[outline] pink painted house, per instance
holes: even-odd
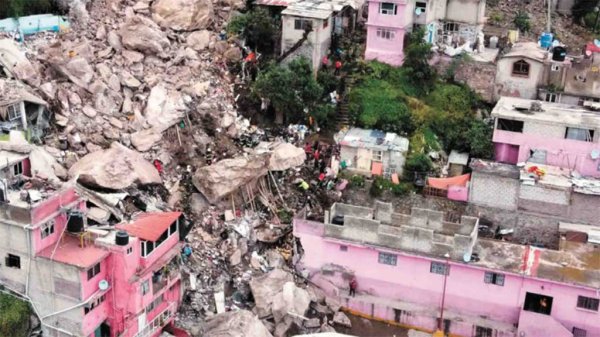
[[[509,97],[501,97],[492,112],[495,122],[493,138],[496,161],[511,164],[526,162],[555,166],[577,172],[583,176],[600,177],[600,113],[584,107],[557,103],[539,102],[540,108],[532,108],[533,100]]]
[[[295,248],[298,253],[296,268],[331,296],[340,299],[343,306],[354,312],[426,331],[435,331],[439,326],[439,318],[443,316],[443,329],[452,336],[502,337],[600,337],[599,291],[600,287],[600,252],[591,244],[561,240],[560,250],[550,250],[498,241],[478,238],[479,219],[463,216],[458,223],[446,221],[442,212],[413,208],[411,214],[394,213],[391,204],[377,202],[374,209],[336,203],[325,215],[325,223],[298,218],[294,220],[294,235],[298,240]],[[357,296],[349,296],[349,279],[356,277],[358,283]]]
[[[405,18],[405,11],[408,0],[388,0],[384,1],[378,0],[368,0],[367,40],[365,58],[367,60],[375,60],[397,66],[401,65],[404,57],[403,50],[406,21]]]
[[[181,213],[177,212],[140,214],[130,223],[124,223],[114,227],[88,226],[86,201],[73,186],[56,190],[49,184],[41,184],[30,179],[28,158],[21,155],[2,153],[5,157],[0,162],[9,163],[0,168],[0,254],[3,258],[0,264],[0,283],[7,288],[28,298],[41,321],[44,336],[127,337],[158,336],[164,327],[171,323],[181,302],[182,290],[179,264],[181,247],[179,229]]]

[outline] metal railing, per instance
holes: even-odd
[[[144,327],[144,328],[134,335],[134,337],[147,337],[152,335],[164,327],[171,317],[173,317],[176,312],[176,302],[171,302],[165,309]]]

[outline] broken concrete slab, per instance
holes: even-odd
[[[11,39],[0,39],[0,65],[10,74],[7,74],[23,81],[31,85],[36,87],[40,85],[40,80],[38,71],[27,58],[24,52],[22,52],[16,42]]]
[[[351,328],[352,326],[351,322],[347,315],[343,312],[342,311],[338,311],[334,316],[333,318],[333,322],[338,325],[348,328]]]
[[[265,317],[271,314],[274,297],[282,291],[285,284],[294,280],[291,274],[280,269],[275,269],[267,274],[253,279],[250,283],[250,287],[256,304],[255,308],[259,317]]]
[[[223,197],[235,191],[242,186],[250,183],[263,176],[267,173],[268,163],[268,156],[262,155],[253,155],[255,156],[241,157],[222,160],[210,166],[205,166],[197,170],[193,177],[193,184],[207,199],[212,205]]]
[[[161,27],[177,30],[189,31],[208,28],[214,19],[214,12],[211,0],[157,0],[152,4],[153,20],[158,23]]]
[[[294,315],[305,316],[309,308],[310,302],[310,297],[307,291],[304,289],[297,287],[294,282],[286,282],[283,286],[283,290],[273,298],[272,312],[276,323],[281,322],[287,315]]]
[[[129,149],[119,143],[114,142],[109,149],[94,152],[87,155],[75,163],[69,170],[69,177],[73,178],[78,176],[78,181],[83,184],[89,186],[117,190],[126,188],[135,184],[160,184],[162,181],[160,176],[154,165],[145,160],[142,155],[135,151]]]
[[[254,314],[247,310],[239,310],[218,314],[210,318],[206,321],[204,334],[195,337],[269,337],[273,337],[265,326]]]

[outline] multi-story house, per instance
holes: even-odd
[[[369,60],[373,59],[393,65],[401,65],[403,61],[404,36],[408,32],[412,32],[415,28],[420,27],[426,31],[425,40],[430,43],[439,43],[447,45],[457,45],[466,43],[475,44],[485,22],[485,0],[470,0],[466,1],[452,0],[368,0],[367,43],[365,58]]]
[[[391,204],[376,202],[374,209],[337,203],[325,215],[324,223],[298,218],[294,220],[294,235],[297,239],[295,250],[298,254],[296,268],[308,276],[309,280],[323,289],[328,296],[337,297],[345,308],[360,315],[377,318],[399,325],[428,331],[441,330],[453,336],[496,337],[600,337],[599,303],[600,273],[598,266],[600,254],[593,244],[569,241],[565,238],[560,240],[560,249],[553,250],[489,239],[479,238],[479,218],[463,216],[454,222],[442,212],[413,208],[410,214],[395,213]],[[354,277],[358,285],[355,297],[349,295],[349,283]]]
[[[600,113],[585,107],[555,103],[541,102],[525,99],[502,96],[492,111],[492,115],[495,119],[493,138],[496,161],[511,164],[527,161],[555,166],[575,171],[584,176],[600,177]]]
[[[159,335],[163,327],[171,323],[181,301],[181,278],[178,266],[180,257],[179,212],[140,214],[132,222],[118,225],[119,232],[113,227],[87,226],[86,200],[79,196],[75,187],[64,187],[59,189],[31,176],[29,160],[26,155],[0,152],[0,254],[4,258],[0,263],[0,284],[29,299],[35,312],[40,318],[45,336],[143,337]]]

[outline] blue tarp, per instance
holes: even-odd
[[[65,17],[49,14],[44,14],[40,15],[35,15],[17,18],[11,18],[0,20],[0,31],[11,32],[17,32],[22,36],[34,34],[39,32],[48,31],[58,32],[67,30],[71,27],[68,21]]]

